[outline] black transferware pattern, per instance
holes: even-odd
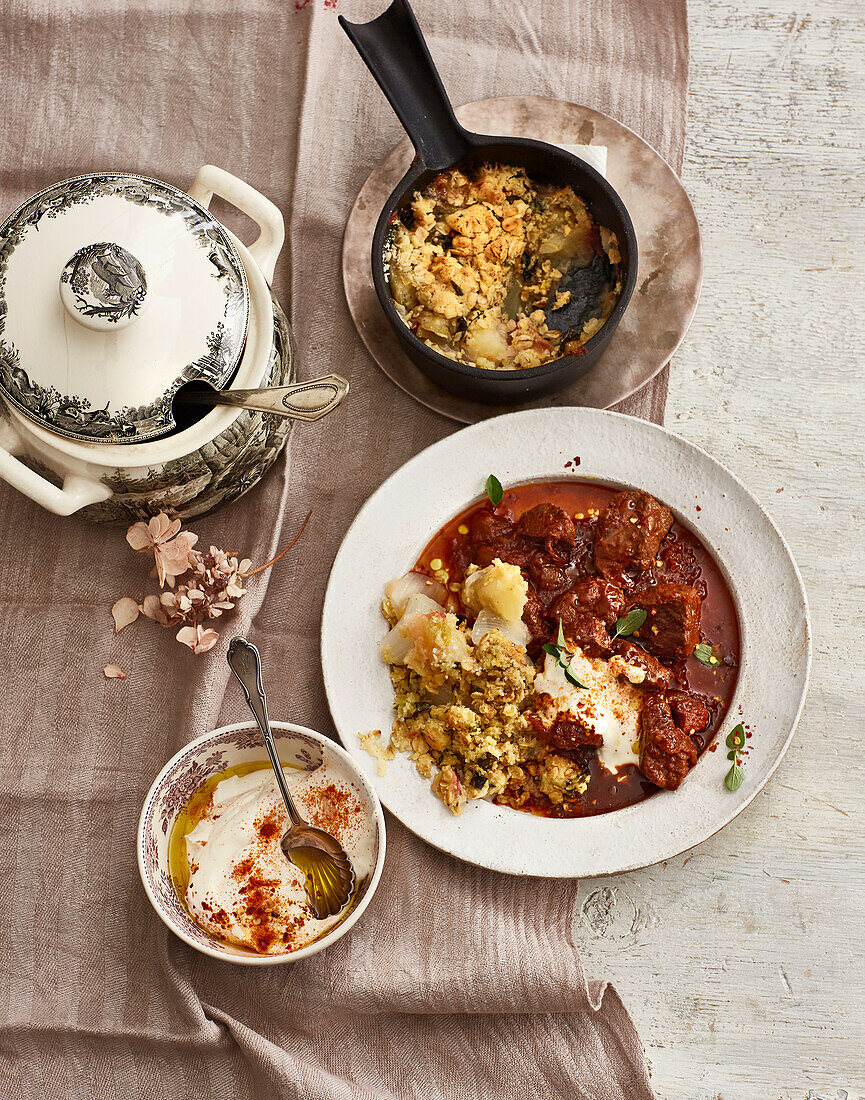
[[[179,386],[190,380],[203,380],[219,388],[229,382],[241,358],[245,344],[248,316],[248,288],[243,264],[228,237],[209,212],[186,193],[159,181],[137,175],[104,173],[78,177],[53,185],[24,202],[0,227],[0,387],[8,399],[27,416],[54,432],[75,439],[113,443],[140,442],[166,435],[173,427],[172,398]],[[11,341],[3,338],[7,308],[5,288],[9,259],[29,231],[38,230],[41,220],[55,218],[72,206],[110,195],[120,195],[134,204],[155,209],[171,217],[181,216],[189,232],[206,252],[213,269],[213,277],[221,282],[225,297],[223,320],[208,334],[206,351],[182,369],[170,389],[149,404],[133,407],[93,409],[87,398],[41,385],[21,364],[20,352]]]

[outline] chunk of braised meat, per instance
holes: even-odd
[[[587,656],[594,657],[609,653],[611,649],[611,640],[603,622],[588,611],[578,606],[565,607],[555,614],[552,610],[560,601],[556,599],[548,612],[557,631],[557,621],[561,618],[563,633],[566,641],[581,648]]]
[[[525,572],[532,557],[532,551],[516,540],[512,543],[502,540],[501,542],[490,544],[474,544],[472,548],[472,562],[482,568],[489,565],[497,558],[504,562],[515,565]]]
[[[525,573],[528,573],[530,564],[534,556],[531,546],[519,540],[517,540],[513,546],[503,548],[503,552],[499,555],[502,561],[508,562],[517,566]]]
[[[595,517],[584,517],[584,520],[575,520],[575,545],[570,554],[570,558],[576,577],[586,577],[595,573],[594,560],[594,535],[596,523]]]
[[[498,514],[487,509],[482,509],[474,514],[469,521],[469,538],[474,543],[491,543],[507,537],[512,537],[514,533],[514,525],[508,516]]]
[[[548,615],[555,625],[560,618],[564,621],[574,615],[576,611],[581,609],[581,605],[577,599],[573,589],[572,589],[559,596],[548,605]],[[582,610],[588,610],[583,607]]]
[[[688,734],[698,733],[703,730],[709,725],[710,717],[710,712],[702,696],[694,692],[682,691],[669,691],[667,697],[675,723],[682,731]]]
[[[584,771],[588,771],[592,760],[597,755],[594,746],[584,745],[574,749],[558,749],[559,754],[570,760],[577,765]]]
[[[518,543],[512,521],[506,516],[496,514],[486,508],[474,514],[469,521],[469,538],[471,545],[471,562],[482,568],[488,566],[497,556],[503,560],[510,560],[506,555],[517,547]]]
[[[644,776],[658,787],[675,790],[697,761],[697,750],[690,738],[675,725],[669,704],[663,694],[654,693],[645,695],[641,719],[641,751],[639,767]]]
[[[534,552],[529,558],[524,567],[529,577],[539,592],[549,594],[559,592],[567,585],[567,576],[564,570],[558,565],[550,561],[548,557],[541,552]]]
[[[540,736],[556,749],[567,751],[573,751],[583,746],[598,747],[603,744],[603,738],[601,734],[578,721],[566,720],[558,720],[550,730]]]
[[[475,541],[471,543],[471,562],[483,568],[489,565],[497,558],[505,562],[515,565],[522,570],[526,570],[534,554],[533,549],[513,533],[513,527],[497,536],[490,532],[489,541]]]
[[[573,519],[563,508],[548,502],[543,502],[524,512],[517,522],[516,528],[517,534],[525,538],[544,542],[549,556],[559,562],[566,562],[568,558],[568,550],[575,545],[576,535]]]
[[[613,644],[613,651],[629,663],[645,671],[646,675],[641,686],[648,690],[660,691],[668,688],[672,681],[673,675],[672,671],[650,654],[632,642],[622,638],[616,640]]]
[[[526,602],[523,612],[522,619],[529,631],[530,636],[527,648],[531,651],[548,640],[548,631],[545,620],[544,607],[534,587],[529,583]]]
[[[611,498],[597,522],[594,546],[594,559],[597,570],[608,579],[626,578],[650,568],[655,560],[661,543],[672,525],[673,517],[669,509],[644,492],[629,489]]]
[[[613,625],[622,614],[626,605],[626,600],[621,588],[617,585],[600,577],[588,577],[578,582],[566,595],[572,596],[576,603],[604,621],[607,626]]]
[[[464,578],[467,567],[473,562],[473,548],[470,542],[462,536],[456,536],[448,545],[447,555],[453,567],[454,580]]]
[[[700,640],[701,597],[697,590],[688,585],[665,582],[634,594],[633,603],[647,611],[647,618],[637,632],[641,643],[651,652],[662,658],[673,661],[681,661],[691,656]]]
[[[572,518],[563,508],[549,502],[543,502],[524,512],[516,523],[517,534],[544,542],[550,539],[563,542],[570,546],[575,544],[575,526]]]

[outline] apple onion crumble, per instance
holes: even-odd
[[[394,216],[384,256],[391,295],[399,315],[415,335],[433,349],[457,361],[494,371],[532,368],[564,355],[575,354],[606,322],[621,294],[621,256],[616,234],[597,224],[588,208],[571,187],[534,182],[521,167],[486,164],[474,169],[452,169],[438,175],[424,190],[415,192],[409,207]]]

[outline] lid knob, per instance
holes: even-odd
[[[116,331],[127,326],[139,315],[146,301],[147,283],[143,267],[131,253],[117,244],[102,242],[81,247],[69,260],[60,276],[60,296],[66,309],[79,323],[98,331]]]

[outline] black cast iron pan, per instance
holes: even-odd
[[[595,364],[608,344],[626,308],[637,279],[637,241],[631,219],[620,197],[603,176],[578,158],[553,145],[530,139],[481,135],[469,132],[459,124],[408,0],[394,0],[384,13],[367,24],[352,24],[340,15],[339,21],[386,96],[415,147],[416,155],[409,169],[390,196],[379,217],[372,242],[372,271],[376,294],[393,329],[411,359],[435,383],[452,393],[487,403],[515,403],[563,388]],[[572,186],[599,223],[616,233],[621,254],[622,290],[618,302],[604,325],[581,349],[582,354],[565,356],[536,367],[521,370],[487,370],[456,362],[434,350],[414,335],[402,320],[391,299],[383,257],[392,217],[409,206],[414,192],[424,188],[438,173],[458,165],[472,166],[485,162],[520,165],[537,182]],[[565,330],[560,318],[550,318],[550,325]]]

